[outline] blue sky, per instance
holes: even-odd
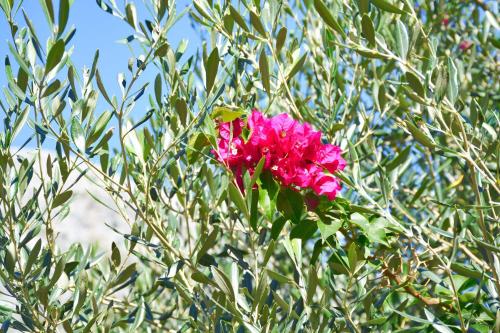
[[[128,74],[127,63],[132,54],[128,46],[117,41],[122,40],[133,33],[133,29],[125,22],[116,17],[109,14],[99,8],[94,0],[75,0],[70,10],[69,19],[66,30],[75,25],[77,32],[70,43],[74,48],[71,60],[81,75],[84,66],[91,67],[95,51],[99,48],[99,71],[109,94],[119,96],[120,92],[117,81],[118,73],[122,72]],[[191,20],[188,15],[184,15],[182,19],[168,32],[169,43],[175,48],[183,39],[187,39],[189,42],[185,57],[193,55],[201,44],[200,34],[191,26]],[[24,0],[22,7],[34,25],[41,43],[44,46],[49,36],[49,27],[39,1],[33,0]],[[1,67],[5,66],[3,59],[8,53],[13,63],[13,57],[9,53],[7,41],[11,42],[9,27],[3,14],[0,18],[0,43]],[[140,0],[135,2],[140,22],[151,16]],[[177,13],[179,13],[193,2],[181,0],[176,3]],[[28,134],[32,133],[32,129],[27,129],[21,132],[16,143],[20,144],[26,140]],[[16,21],[21,27],[26,25],[21,10],[16,17]],[[0,90],[7,86],[5,75],[3,73],[0,77]],[[135,109],[139,110],[146,107],[145,95]],[[97,108],[102,110],[97,110],[98,115],[106,106],[100,99]],[[148,77],[148,70],[142,79],[143,83],[148,80],[153,81],[155,77]],[[57,14],[58,1],[54,0],[54,6]],[[117,1],[120,7],[126,1]],[[59,73],[65,76],[66,71]],[[0,92],[1,99],[4,93]]]

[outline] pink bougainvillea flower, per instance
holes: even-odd
[[[322,173],[323,172],[322,168],[315,164],[309,163],[308,162],[307,166],[300,168],[299,167],[296,173],[294,180],[294,184],[295,184],[300,187],[305,188],[311,187],[318,174]]]
[[[225,162],[229,166],[237,166],[241,165],[243,157],[243,153],[245,150],[242,139],[238,137],[230,140],[220,140],[219,145],[219,149],[218,153],[220,157],[220,160]]]
[[[345,166],[345,160],[341,156],[341,152],[340,147],[330,144],[323,144],[317,151],[316,159],[317,163],[327,169],[329,172],[334,173],[338,170],[343,170]]]
[[[245,124],[244,124],[243,120],[239,119],[235,119],[234,121],[230,122],[223,122],[219,124],[219,134],[222,139],[226,140],[230,140],[231,138],[235,138],[240,136],[242,132],[242,129]]]
[[[336,196],[341,187],[337,179],[333,176],[322,173],[323,174],[318,174],[316,178],[312,187],[315,193],[319,195],[326,195],[329,200],[333,200]]]
[[[300,123],[284,113],[270,118],[265,117],[262,113],[254,109],[247,119],[246,124],[242,119],[237,119],[231,122],[222,122],[218,124],[219,135],[217,151],[212,151],[219,161],[232,170],[236,177],[238,185],[242,188],[243,184],[242,177],[246,169],[252,175],[256,166],[263,157],[265,158],[264,169],[269,170],[276,180],[283,185],[293,188],[308,188],[317,194],[326,196],[329,200],[333,200],[342,186],[333,174],[345,168],[345,161],[341,156],[341,151],[339,147],[331,144],[321,144],[321,131],[315,131],[309,123]],[[244,128],[248,130],[249,136],[245,140],[242,135]]]

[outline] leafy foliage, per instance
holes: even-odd
[[[495,2],[358,0],[354,1],[249,1],[227,2],[196,0],[185,12],[177,13],[174,1],[149,0],[142,12],[131,2],[119,7],[114,1],[96,0],[99,7],[131,28],[125,40],[134,52],[126,73],[118,74],[119,96],[102,81],[98,51],[90,69],[76,69],[72,62],[71,1],[40,0],[51,35],[40,37],[19,0],[0,0],[0,6],[10,29],[4,64],[6,83],[0,103],[4,129],[0,136],[0,277],[3,299],[0,309],[1,331],[51,332],[208,331],[268,332],[297,331],[498,332],[500,328],[499,202],[498,79],[498,14]],[[325,134],[324,140],[342,145],[348,165],[340,175],[345,190],[335,201],[322,200],[313,208],[309,196],[281,186],[265,171],[254,177],[244,175],[244,192],[236,185],[234,176],[214,159],[211,149],[216,148],[216,119],[229,121],[249,112],[254,107],[269,115],[285,111],[300,121],[306,121]],[[73,188],[83,178],[91,179],[109,193],[105,205],[119,213],[127,230],[121,244],[113,244],[106,251],[75,244],[66,251],[59,249],[53,226],[64,221],[72,206]],[[188,15],[207,39],[194,57],[185,56],[186,42],[173,46],[166,36],[182,15]],[[13,145],[21,140],[22,147],[36,141],[36,154],[27,155]],[[55,153],[44,159],[40,150],[55,146]],[[30,136],[20,138],[20,131],[30,131]]]

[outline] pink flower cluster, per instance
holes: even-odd
[[[341,156],[341,151],[339,147],[331,144],[322,144],[321,139],[321,132],[313,130],[310,124],[306,123],[302,124],[294,120],[288,114],[282,114],[268,118],[258,111],[254,109],[249,116],[246,123],[241,119],[237,119],[231,122],[223,122],[219,123],[218,151],[213,151],[218,160],[228,166],[237,177],[238,182],[242,187],[242,174],[247,169],[251,175],[262,157],[265,157],[264,170],[269,170],[272,174],[282,185],[303,188],[309,188],[319,195],[325,195],[329,200],[333,200],[341,187],[339,181],[332,174],[339,170],[343,170],[345,166],[345,161]],[[242,137],[243,132],[248,130],[249,134],[247,140]]]

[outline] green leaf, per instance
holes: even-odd
[[[128,130],[126,134],[130,133],[131,132],[140,126],[148,121],[153,115],[155,110],[153,109],[149,110],[148,110],[144,116]]]
[[[217,47],[215,47],[212,51],[208,58],[206,65],[206,90],[208,95],[211,91],[213,87],[218,70],[219,64],[220,58],[219,60],[219,55]]]
[[[99,58],[99,50],[98,48],[95,52],[94,57],[92,63],[91,69],[90,71],[88,81],[92,80],[97,70],[97,66]]]
[[[132,3],[128,3],[126,6],[126,20],[132,28],[133,27],[136,31],[137,27],[137,14],[135,5]]]
[[[485,247],[491,251],[495,252],[500,254],[500,247],[495,246],[491,244],[485,242],[473,236],[472,237],[476,243],[480,246]]]
[[[306,302],[307,304],[311,304],[313,302],[313,298],[316,293],[317,286],[319,285],[319,279],[317,273],[318,273],[316,268],[313,264],[309,266],[308,275],[308,279],[306,295]]]
[[[249,185],[250,189],[256,183],[259,178],[262,171],[263,167],[265,163],[266,158],[263,156],[259,161],[257,165],[254,169],[254,172],[251,178]]]
[[[83,129],[78,118],[77,117],[73,117],[71,121],[71,137],[78,150],[83,153],[85,152],[85,142],[86,142]]]
[[[363,48],[355,47],[354,50],[355,51],[359,54],[365,57],[372,59],[386,59],[388,58],[386,55],[374,50]]]
[[[51,47],[47,57],[47,61],[45,67],[45,74],[49,73],[51,70],[59,64],[64,54],[65,45],[63,40],[60,39]]]
[[[111,119],[113,114],[112,113],[108,111],[104,111],[99,117],[93,126],[90,132],[89,138],[88,138],[86,143],[87,145],[91,145],[93,143],[100,137],[104,130],[107,125]]]
[[[368,230],[369,224],[369,223],[368,219],[364,216],[358,213],[353,213],[355,214],[351,214],[351,222],[358,226],[363,230]]]
[[[54,18],[54,9],[53,5],[52,0],[44,0],[40,1],[41,4],[45,14],[48,21],[51,26],[53,25],[55,21]]]
[[[12,66],[11,66],[9,57],[7,55],[5,58],[5,72],[7,79],[7,81],[12,85],[12,89],[14,87],[19,91],[19,95],[23,97],[23,93],[19,87],[18,87],[16,82],[15,81],[12,70]]]
[[[145,318],[146,312],[146,308],[144,302],[144,301],[141,297],[141,300],[140,305],[136,308],[136,312],[135,317],[133,324],[130,328],[130,332],[133,332],[137,330],[143,322]]]
[[[118,268],[121,263],[121,257],[120,252],[118,248],[115,243],[116,242],[112,242],[112,246],[111,244],[112,250],[111,257],[113,266]]]
[[[260,177],[261,185],[262,190],[258,192],[260,196],[259,201],[260,206],[264,212],[266,216],[269,221],[273,221],[276,213],[276,199],[279,192],[279,187],[278,183],[274,180],[272,175],[270,171],[262,171]]]
[[[272,238],[265,253],[263,262],[262,263],[262,267],[268,266],[267,265],[267,264],[272,255],[273,255],[276,243],[275,242]]]
[[[441,102],[441,101],[445,95],[448,88],[448,71],[445,67],[440,65],[437,69],[437,77],[434,90],[434,97],[437,102]]]
[[[70,0],[60,0],[59,8],[58,29],[58,34],[61,35],[64,31],[68,21],[69,11],[70,6],[69,1]]]
[[[377,317],[367,321],[361,324],[363,326],[367,326],[380,325],[384,323],[388,320],[388,317],[386,316],[380,316],[382,317]]]
[[[191,275],[191,279],[197,282],[204,284],[211,285],[215,285],[215,284],[212,279],[211,279],[202,273],[200,272],[195,272]]]
[[[287,80],[289,80],[302,69],[306,60],[308,54],[307,52],[293,64],[291,69],[288,73],[287,76]]]
[[[407,30],[404,24],[399,20],[397,20],[396,27],[396,40],[398,51],[400,57],[406,60],[408,54],[409,48],[409,39]]]
[[[388,246],[386,232],[386,228],[388,224],[387,220],[384,218],[380,217],[375,219],[375,220],[370,222],[369,228],[367,231],[367,236],[370,241],[380,243]]]
[[[304,219],[297,224],[293,227],[290,233],[290,239],[292,239],[296,238],[301,239],[305,241],[311,238],[314,234],[318,228],[318,226],[316,222],[309,219]]]
[[[254,231],[257,231],[258,227],[257,223],[258,221],[259,214],[258,213],[259,191],[259,189],[249,189],[251,190],[247,191],[247,196],[250,195],[250,225]]]
[[[411,148],[411,146],[407,146],[392,160],[387,163],[386,166],[386,170],[389,172],[393,170],[398,166],[406,161],[409,155]]]
[[[14,77],[11,64],[10,65],[10,60],[8,56],[6,56],[5,59],[5,73],[10,90],[20,99],[23,100],[25,95],[24,93],[18,85]],[[11,51],[16,59],[16,60],[20,66],[20,67],[22,71],[22,66],[23,66],[20,61],[24,62],[17,53],[17,52],[9,43],[9,47],[11,47]],[[6,96],[7,98],[11,95],[6,94],[5,98]],[[15,103],[13,100],[11,104]],[[19,61],[18,59],[19,56]]]
[[[279,235],[284,226],[287,221],[288,220],[284,217],[281,216],[275,220],[272,224],[271,231],[271,237],[274,241],[275,240],[279,237]]]
[[[322,0],[314,0],[314,6],[321,17],[328,26],[337,32],[341,34],[343,38],[346,38],[346,35],[342,28],[335,18],[333,16],[328,8],[324,3]]]
[[[111,285],[111,287],[114,287],[119,285],[125,282],[131,277],[134,272],[136,272],[136,263],[132,263],[123,270],[121,272],[114,280]]]
[[[275,300],[277,305],[281,308],[284,313],[289,313],[290,311],[290,306],[276,291],[272,290],[273,298]],[[294,311],[292,311],[292,316],[294,313],[296,317],[296,315]]]
[[[50,280],[48,285],[48,289],[51,289],[57,282],[62,275],[63,271],[64,273],[64,268],[66,264],[64,257],[60,259],[59,260],[56,265],[52,276]]]
[[[16,60],[17,64],[30,76],[32,76],[31,72],[29,69],[29,67],[25,60],[24,60],[10,42],[7,44],[9,45],[9,49],[13,55]]]
[[[231,4],[230,6],[230,13],[235,22],[244,30],[249,33],[249,29],[243,18],[238,12]]]
[[[168,43],[163,43],[156,49],[154,53],[156,57],[166,57],[169,49],[170,49],[170,47]]]
[[[261,35],[264,37],[266,37],[267,36],[266,31],[259,17],[254,11],[250,11],[250,19],[253,26],[259,33]]]
[[[106,91],[101,78],[99,70],[96,70],[96,80],[98,88],[101,93],[107,102],[111,105],[113,105],[113,104]]]
[[[332,269],[333,274],[344,275],[349,275],[350,273],[349,268],[343,257],[338,254],[338,251],[334,251],[330,257],[328,261],[329,264]]]
[[[239,109],[232,109],[228,107],[224,106],[218,106],[213,108],[213,110],[211,114],[211,118],[215,119],[219,117],[222,122],[230,122],[240,117],[245,114],[244,112]]]
[[[405,125],[408,130],[417,141],[423,145],[429,148],[434,148],[436,145],[433,140],[429,137],[421,130],[409,120],[405,120]]]
[[[325,223],[321,220],[317,221],[317,224],[321,234],[322,238],[325,240],[329,237],[333,235],[339,230],[343,223],[342,220],[338,219],[331,219],[330,223],[329,224]]]
[[[362,215],[358,213],[351,214],[351,222],[356,225],[359,226],[370,241],[387,245],[385,229],[388,223],[385,219],[380,217],[371,222],[369,222],[367,218]]]
[[[27,73],[21,68],[19,68],[17,78],[17,85],[21,90],[24,94],[26,92],[28,83],[28,73]]]
[[[225,273],[216,267],[212,266],[210,266],[213,277],[213,279],[217,286],[225,295],[229,297],[230,300],[234,300],[235,296],[233,288],[231,287],[231,283],[229,279],[225,274]]]
[[[187,119],[188,109],[186,101],[182,98],[178,98],[175,103],[175,108],[178,114],[182,125],[186,125]]]
[[[29,254],[28,259],[26,263],[24,271],[24,275],[27,276],[30,272],[33,265],[36,261],[40,252],[41,248],[41,239],[38,239],[37,241],[31,250]]]
[[[356,148],[350,140],[348,144],[349,148],[349,152],[352,163],[352,169],[351,167],[352,172],[352,176],[354,181],[354,183],[359,183],[361,177],[360,172],[360,164]]]
[[[262,79],[262,82],[265,89],[269,96],[271,95],[270,81],[269,66],[266,54],[265,53],[265,49],[263,48],[260,55],[259,60],[259,67]]]
[[[293,222],[297,223],[301,220],[302,214],[304,210],[304,203],[302,195],[296,191],[289,188],[284,188],[280,190],[277,199],[277,207],[284,217],[291,220]]]
[[[48,294],[49,288],[46,286],[42,286],[35,290],[37,298],[41,304],[45,307],[49,306],[48,305]]]
[[[491,36],[488,40],[495,48],[500,49],[500,38],[492,37]]]
[[[372,20],[371,19],[367,14],[364,14],[361,21],[362,25],[362,33],[363,35],[368,41],[371,45],[375,45],[376,43],[375,36],[375,32]]]
[[[434,328],[437,331],[441,333],[454,333],[454,331],[449,328],[449,327],[445,325],[434,316],[430,311],[425,308],[424,307],[424,312],[429,321],[431,321]]]
[[[157,102],[159,106],[161,106],[162,92],[162,84],[161,75],[159,72],[155,78],[154,89],[156,102]]]
[[[380,84],[382,85],[379,85],[378,93],[377,97],[379,105],[381,110],[385,110],[384,109],[387,103],[386,92],[384,85],[385,84]]]
[[[235,204],[239,210],[243,213],[246,218],[249,218],[249,212],[247,207],[243,196],[240,190],[232,182],[228,184],[229,197]]]
[[[371,0],[371,4],[372,3],[381,10],[397,14],[404,14],[405,12],[389,2],[390,1],[384,0]]]
[[[369,11],[369,4],[370,0],[359,0],[358,4],[360,13],[363,14],[367,14]]]
[[[351,273],[355,273],[356,266],[358,261],[357,251],[357,247],[355,242],[353,242],[349,245],[348,252],[348,258],[349,266],[351,270]]]
[[[112,136],[113,134],[113,130],[112,128],[107,131],[106,132],[102,138],[96,146],[94,147],[93,152],[98,152],[100,148],[105,148],[108,142]],[[107,149],[108,148],[104,149],[107,150]]]
[[[459,87],[458,76],[458,72],[454,62],[451,58],[448,58],[448,75],[449,79],[448,84],[448,91],[447,96],[450,101],[452,104],[456,102],[458,95]]]
[[[425,89],[422,83],[418,77],[414,74],[411,72],[407,72],[406,75],[406,79],[408,83],[414,92],[420,97],[424,99],[425,99]]]
[[[288,284],[293,282],[291,279],[275,271],[268,269],[266,269],[266,271],[270,278],[282,284]]]
[[[284,45],[286,39],[287,33],[287,29],[286,27],[282,27],[279,31],[277,35],[276,42],[276,52],[279,53]]]
[[[198,157],[200,152],[201,152],[204,147],[210,144],[210,143],[205,134],[200,132],[197,132],[196,134],[191,137],[189,141],[189,145],[188,145],[190,149],[187,152],[188,162],[190,163],[194,163]]]
[[[73,191],[71,190],[69,190],[56,195],[52,203],[51,207],[52,209],[57,208],[57,207],[62,205],[68,201],[71,197],[73,193]]]
[[[212,17],[213,15],[208,7],[206,6],[207,2],[202,0],[195,0],[197,1],[193,1],[194,6],[197,10],[203,17],[211,22],[214,22],[214,18]]]
[[[463,264],[457,263],[451,263],[450,268],[456,273],[463,276],[475,279],[479,279],[483,278],[483,273],[480,272],[474,269]]]
[[[4,256],[3,263],[5,269],[10,276],[12,276],[14,273],[15,269],[15,265],[14,258],[8,249],[5,249],[4,252],[5,258]]]
[[[198,262],[205,255],[209,249],[213,247],[216,243],[219,232],[219,228],[215,227],[212,231],[206,238],[202,244],[202,245],[196,256],[197,257],[196,261]]]
[[[69,64],[67,72],[67,77],[71,88],[74,94],[76,95],[76,90],[75,77],[75,73],[74,68],[71,64],[70,66]]]
[[[234,21],[233,17],[229,14],[226,14],[223,18],[224,26],[225,30],[231,34],[232,34],[234,25]]]
[[[50,95],[57,91],[61,86],[61,82],[57,79],[56,79],[47,87],[42,95],[42,97],[45,97]]]

